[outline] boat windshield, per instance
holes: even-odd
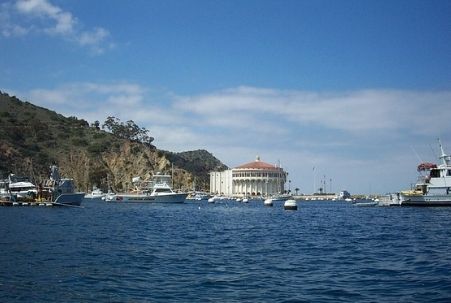
[[[430,172],[431,179],[432,178],[439,178],[440,176],[440,170],[438,169],[432,169]]]
[[[157,188],[156,187],[155,192],[159,193],[164,192],[170,192],[172,191],[168,188]]]
[[[9,178],[11,183],[26,182],[30,182],[29,178],[25,176],[10,175]]]
[[[171,184],[171,176],[167,175],[163,175],[157,174],[153,176],[153,180],[154,184]]]

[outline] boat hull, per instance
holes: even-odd
[[[133,194],[118,194],[107,196],[105,200],[108,202],[127,203],[184,203],[188,194],[183,193],[179,194],[173,193],[175,194],[157,195]]]
[[[82,201],[83,201],[85,194],[86,193],[69,193],[67,194],[62,194],[55,199],[54,203],[57,205],[63,205],[80,206]]]
[[[446,206],[451,207],[451,195],[421,195],[417,196],[402,196],[401,202],[401,206],[411,206],[432,207],[442,207]]]
[[[275,202],[284,202],[292,198],[292,196],[273,196],[275,197],[271,197],[272,201]]]
[[[106,195],[104,194],[100,195],[96,195],[88,194],[84,196],[84,199],[88,201],[102,201]]]
[[[353,204],[354,206],[361,207],[373,207],[378,205],[378,203],[373,201],[369,202],[357,202]]]

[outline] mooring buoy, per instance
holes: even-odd
[[[288,199],[290,200],[285,201],[284,205],[284,209],[287,210],[297,210],[297,205],[296,200],[292,199]]]
[[[269,198],[265,200],[264,203],[265,206],[272,207],[273,205],[273,200]]]

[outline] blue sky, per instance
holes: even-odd
[[[435,161],[437,150],[436,138],[440,137],[446,149],[451,152],[451,5],[450,1],[202,1],[195,1],[33,0],[0,1],[0,89],[34,103],[67,115],[74,115],[92,122],[112,115],[124,121],[131,119],[150,130],[159,148],[175,151],[207,149],[231,168],[250,161],[258,155],[266,162],[275,163],[279,160],[289,173],[292,186],[308,194],[325,178],[332,191],[347,189],[353,193],[384,192],[404,189],[416,180],[416,166],[419,161]]]

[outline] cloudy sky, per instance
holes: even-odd
[[[279,163],[289,172],[290,186],[308,194],[326,180],[327,192],[347,189],[353,193],[383,193],[407,188],[417,179],[416,166],[420,161],[436,161],[438,137],[451,153],[451,1],[425,0],[394,1],[250,0],[205,1],[139,0],[128,1],[110,0],[1,0],[0,7],[0,90],[69,116],[73,115],[91,122],[113,115],[123,121],[132,120],[151,131],[158,148],[174,151],[206,149],[230,167],[253,161],[258,154],[264,162]]]

